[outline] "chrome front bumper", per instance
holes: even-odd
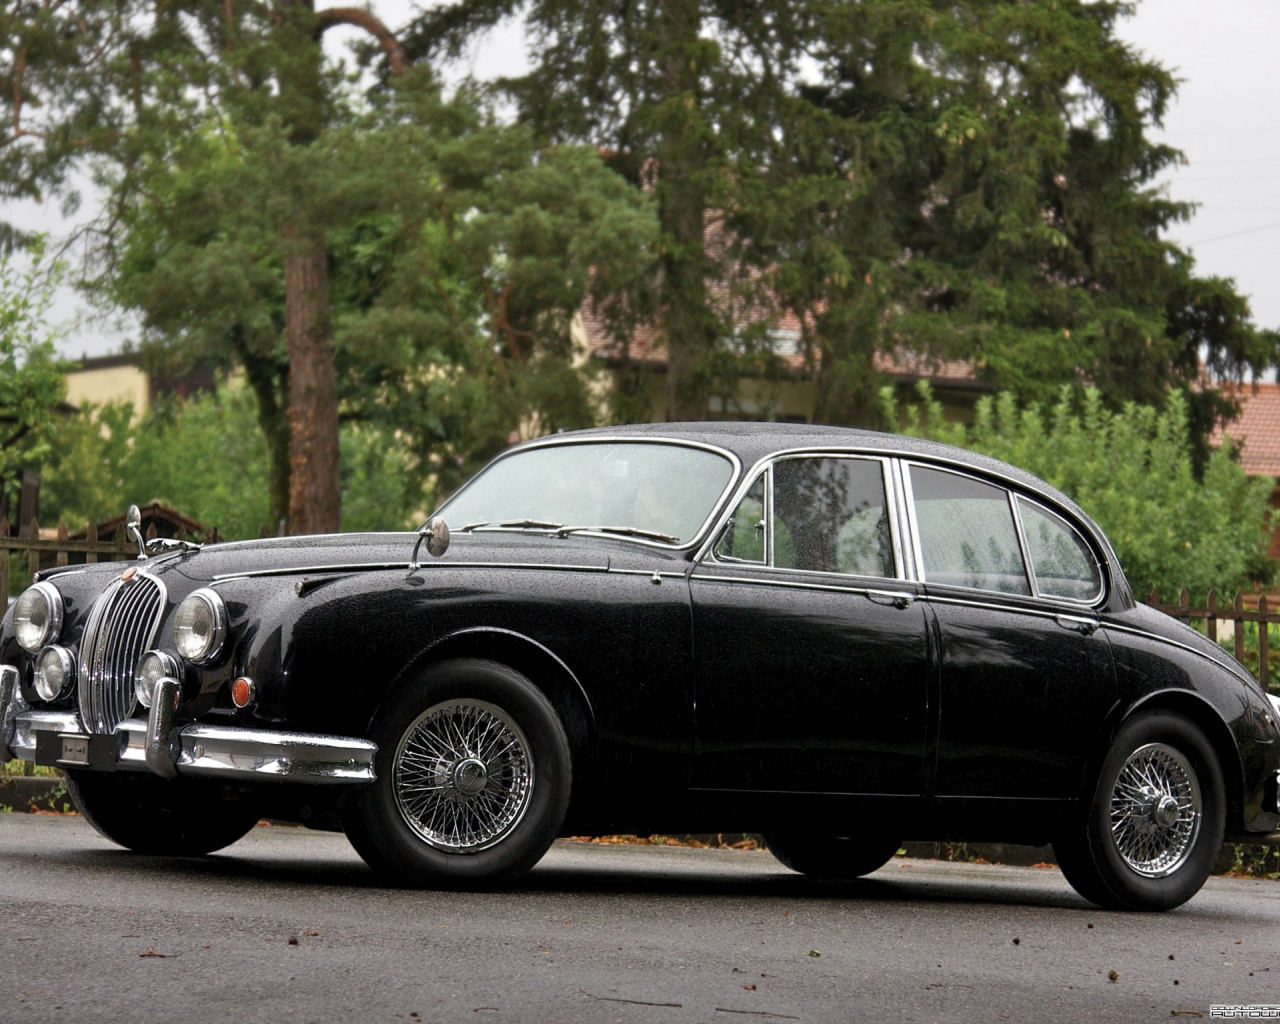
[[[46,711],[29,709],[22,699],[15,670],[0,665],[0,759],[34,760],[42,737],[53,736],[62,754],[54,760],[59,767],[88,767],[90,743],[109,742],[109,756],[119,768],[149,771],[168,778],[190,776],[229,777],[244,781],[291,781],[318,784],[349,784],[373,782],[376,744],[360,738],[193,723],[178,727],[172,723],[178,685],[172,680],[161,681],[148,717],[123,720],[110,737],[90,736],[75,711]]]

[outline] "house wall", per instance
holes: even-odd
[[[150,378],[142,369],[127,363],[116,365],[83,367],[71,370],[67,375],[67,401],[77,407],[90,403],[100,405],[108,402],[123,401],[132,402],[136,414],[145,414],[150,409]]]

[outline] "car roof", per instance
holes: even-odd
[[[1088,520],[1088,516],[1068,497],[1038,477],[1017,467],[982,454],[930,440],[889,433],[845,427],[808,424],[736,421],[650,423],[586,429],[547,436],[527,442],[529,446],[556,442],[614,438],[665,439],[695,442],[726,449],[736,455],[746,470],[765,457],[781,451],[844,448],[888,455],[901,455],[957,465],[1008,480],[1046,497]]]

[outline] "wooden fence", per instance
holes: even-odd
[[[112,538],[99,538],[96,525],[89,523],[83,539],[69,539],[66,522],[58,523],[56,538],[40,539],[40,527],[34,518],[27,524],[19,538],[11,536],[8,518],[0,518],[0,612],[4,601],[11,593],[11,583],[21,589],[35,572],[43,568],[106,561],[125,561],[137,558],[138,546],[127,535],[122,525]],[[153,523],[146,531],[147,540],[157,536]],[[177,535],[179,539],[186,539],[185,531],[180,529]]]
[[[1235,657],[1252,668],[1252,651],[1246,648],[1246,630],[1239,627],[1247,623],[1257,623],[1257,666],[1255,674],[1264,687],[1270,689],[1277,684],[1271,679],[1269,626],[1280,624],[1280,601],[1263,594],[1237,594],[1229,601],[1221,601],[1215,590],[1210,590],[1203,606],[1192,606],[1187,589],[1183,588],[1174,604],[1161,603],[1158,592],[1153,591],[1146,599],[1147,604],[1198,629],[1215,642],[1230,638]],[[1224,623],[1231,623],[1229,638],[1222,627]]]

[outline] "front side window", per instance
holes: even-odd
[[[1092,601],[1102,593],[1102,579],[1096,560],[1087,544],[1077,531],[1061,518],[1019,496],[1019,510],[1038,592],[1042,595],[1081,601]]]
[[[1002,488],[954,473],[920,466],[911,466],[910,475],[915,516],[926,583],[936,583],[1013,594],[1031,594],[1008,493]]]
[[[896,572],[882,463],[865,459],[834,457],[798,457],[777,460],[768,476],[759,477],[741,501],[722,533],[713,552],[718,560],[748,561],[802,571],[894,578]],[[770,501],[766,502],[766,480],[771,487]]]
[[[726,524],[714,549],[715,557],[721,561],[735,561],[762,564],[766,563],[765,524],[765,475],[761,473],[740,501],[732,516]]]

